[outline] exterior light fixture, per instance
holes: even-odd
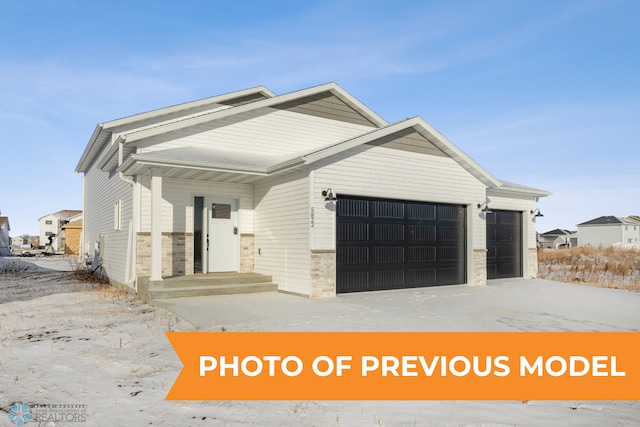
[[[486,201],[477,205],[478,208],[481,209],[481,212],[487,214],[492,213],[491,209],[488,206],[487,202]]]
[[[336,202],[337,200],[337,198],[330,187],[326,190],[322,191],[321,195],[324,197],[324,201],[327,202]]]
[[[534,217],[543,217],[544,215],[540,212],[539,208],[534,209],[536,210],[531,210],[530,213],[533,214]]]

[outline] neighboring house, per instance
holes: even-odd
[[[15,253],[20,253],[31,250],[33,248],[39,246],[39,236],[21,235],[23,236],[13,237],[12,240],[12,248]]]
[[[601,217],[579,224],[578,225],[579,242],[580,246],[601,246],[605,247],[617,245],[630,245],[635,246],[640,245],[640,223],[619,218],[614,216],[601,216]]]
[[[561,229],[555,229],[539,235],[539,242],[541,249],[557,249],[561,245],[565,245],[569,247],[573,247],[577,246],[577,233],[574,231],[565,230]]]
[[[40,246],[50,246],[50,237],[52,237],[51,242],[51,251],[56,252],[63,251],[65,246],[64,235],[61,235],[62,228],[61,227],[69,221],[69,219],[81,214],[82,210],[63,210],[46,215],[38,219],[40,226]]]
[[[278,96],[261,86],[98,124],[75,170],[84,174],[84,244],[112,283],[133,288],[171,276],[227,271],[260,273],[272,276],[280,290],[315,297],[331,296],[343,292],[453,284],[481,285],[496,277],[536,277],[537,261],[534,209],[538,198],[551,193],[499,180],[418,116],[391,125],[336,84],[332,83]],[[493,213],[485,213],[486,203]]]
[[[9,236],[10,226],[8,217],[4,216],[0,216],[0,256],[12,256],[11,247],[11,240]]]
[[[631,215],[627,217],[624,219],[630,221],[637,223],[638,224],[640,224],[640,216],[638,215]]]
[[[29,249],[30,247],[29,240],[29,236],[25,235],[21,236],[11,238],[11,245],[14,250],[19,249]]]
[[[83,219],[83,215],[80,214],[68,219],[68,223],[61,226],[61,234],[64,240],[64,254],[72,254],[79,255],[80,253]]]

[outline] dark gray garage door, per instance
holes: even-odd
[[[486,215],[487,239],[487,275],[488,279],[522,277],[522,216],[521,212],[514,211],[494,210],[491,213]]]
[[[337,204],[337,280],[336,289],[338,293],[456,284],[465,283],[465,208],[461,205],[438,204],[410,201],[341,196]]]

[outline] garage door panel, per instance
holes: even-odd
[[[374,224],[374,239],[382,241],[404,241],[404,233],[405,227],[401,224]]]
[[[373,262],[380,264],[396,264],[404,262],[404,247],[373,247]]]
[[[404,219],[404,203],[395,202],[383,201],[385,202],[377,201],[371,201],[372,206],[373,216],[375,218],[400,219]]]
[[[455,206],[449,206],[437,205],[437,218],[441,221],[448,221],[459,222],[461,219],[461,215],[463,215],[459,207]]]
[[[337,240],[354,241],[363,241],[369,240],[369,224],[357,223],[339,223],[337,230]]]
[[[348,199],[342,200],[337,205],[337,214],[342,217],[349,217],[358,218],[369,217],[369,205],[368,201]]]
[[[465,211],[464,206],[344,196],[338,201],[337,218],[337,292],[348,292],[465,283]]]
[[[455,227],[447,226],[442,226],[438,228],[439,233],[438,240],[443,242],[445,241],[452,242],[456,242],[460,240],[460,229]]]
[[[426,285],[428,286],[435,285],[437,281],[436,276],[436,268],[431,268],[428,269],[407,270],[406,275],[406,282],[409,286],[414,287],[422,286]]]
[[[369,273],[366,271],[356,271],[354,272],[341,272],[336,275],[337,282],[340,283],[347,289],[351,292],[365,291],[369,290]]]
[[[415,220],[436,220],[436,206],[423,204],[408,203],[406,204],[408,219]]]
[[[418,247],[409,247],[407,254],[407,261],[412,262],[427,263],[436,261],[436,252],[437,248],[433,246],[422,246]]]
[[[417,225],[408,225],[408,239],[418,241],[436,241],[436,236],[437,229],[435,226]]]
[[[376,288],[384,288],[393,289],[402,288],[404,285],[404,270],[389,270],[385,271],[376,271],[369,273],[372,280],[372,285]]]
[[[340,264],[346,265],[369,264],[369,247],[343,247],[337,249],[337,262]]]

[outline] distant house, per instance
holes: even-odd
[[[68,222],[72,218],[83,213],[81,210],[62,210],[60,211],[46,215],[38,219],[40,226],[40,246],[47,246],[51,245],[51,250],[54,252],[58,252],[64,250],[64,240],[63,236],[60,236],[62,230],[62,226]]]
[[[262,86],[101,123],[96,128],[75,170],[84,175],[84,241],[112,283],[143,293],[145,284],[159,283],[169,277],[214,272],[252,272],[271,276],[280,290],[315,297],[333,296],[337,293],[454,284],[483,285],[488,278],[536,277],[537,265],[534,212],[538,198],[551,193],[497,179],[419,116],[390,124],[335,83],[331,83],[277,96]]]
[[[627,217],[624,219],[630,221],[637,223],[638,224],[640,224],[640,215],[631,215]]]
[[[11,249],[11,240],[9,236],[10,226],[8,217],[4,216],[0,216],[0,256],[9,256],[12,254]]]
[[[640,245],[640,223],[612,216],[602,216],[580,224],[578,224],[579,246],[601,246],[606,247],[610,246],[625,245],[637,246]]]
[[[80,254],[82,230],[83,228],[83,215],[81,214],[69,218],[68,222],[61,226],[61,237],[64,242],[64,254],[73,254],[77,255]]]
[[[29,240],[28,236],[20,236],[16,237],[11,238],[11,245],[14,250],[19,249],[25,249],[30,248]]]
[[[561,229],[556,229],[540,234],[539,238],[540,249],[557,249],[561,245],[565,245],[569,247],[573,247],[577,246],[577,233],[574,231],[565,230]]]

